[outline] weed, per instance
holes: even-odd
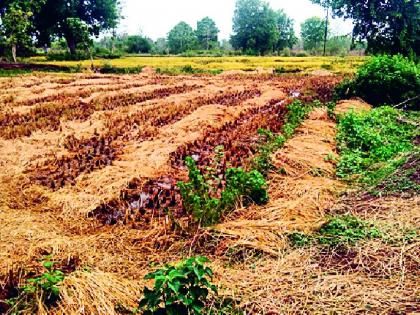
[[[204,265],[210,261],[204,257],[193,257],[182,261],[174,266],[168,265],[154,272],[150,273],[145,276],[145,280],[154,280],[154,288],[151,290],[145,286],[143,293],[144,297],[139,303],[139,309],[144,310],[144,314],[168,314],[172,315],[185,314],[203,314],[210,293],[212,292],[217,295],[217,287],[211,283],[213,273],[211,269]]]
[[[295,232],[287,235],[290,243],[291,243],[293,247],[303,247],[308,245],[311,244],[312,240],[313,239],[309,236],[305,234],[297,232]]]
[[[259,129],[258,132],[260,139],[258,147],[258,153],[256,157],[255,156],[251,162],[251,167],[265,176],[272,170],[274,169],[271,158],[271,154],[283,146],[286,140],[293,136],[295,130],[307,116],[314,106],[319,106],[319,102],[315,102],[309,105],[304,105],[300,100],[296,100],[287,106],[288,111],[285,117],[285,123],[282,128],[282,134],[276,135],[269,130]]]
[[[189,182],[179,182],[178,185],[183,201],[183,205],[186,211],[191,214],[199,222],[204,225],[208,225],[213,224],[219,221],[221,216],[224,212],[233,208],[236,202],[244,197],[246,203],[253,202],[260,204],[267,202],[268,196],[266,189],[266,183],[262,174],[255,170],[247,172],[241,168],[230,168],[226,170],[224,190],[220,193],[221,197],[217,199],[218,191],[221,186],[221,179],[217,177],[214,171],[217,167],[217,165],[210,167],[208,173],[204,174],[198,169],[195,162],[191,157],[187,157],[186,162],[189,172]],[[216,159],[221,157],[220,151],[216,156]]]
[[[332,219],[322,226],[318,232],[317,240],[321,244],[332,246],[336,246],[340,244],[347,244],[354,245],[358,241],[363,239],[378,238],[382,235],[381,234],[378,229],[371,224],[352,216],[344,216],[340,217],[336,217]]]
[[[13,297],[6,299],[5,303],[9,306],[9,312],[13,314],[19,314],[23,312],[35,312],[38,307],[38,298],[47,307],[53,307],[60,299],[60,290],[59,286],[65,277],[64,273],[60,270],[54,268],[55,262],[51,261],[51,257],[46,256],[42,264],[45,270],[40,276],[26,279],[26,284],[20,287],[16,287],[16,293]]]
[[[412,141],[418,131],[416,125],[407,122],[402,111],[389,107],[380,107],[368,112],[364,112],[360,113],[350,112],[339,118],[337,141],[341,157],[337,167],[337,175],[344,179],[352,179],[371,186],[375,185],[385,177],[393,172],[402,162],[398,156],[402,153],[411,151],[413,147]]]
[[[288,235],[289,240],[294,247],[301,247],[309,245],[315,242],[322,245],[332,246],[347,245],[353,245],[360,240],[378,238],[382,236],[379,230],[374,225],[353,216],[340,216],[332,218],[326,223],[313,235],[309,235],[295,232]]]

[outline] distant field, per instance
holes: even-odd
[[[227,71],[232,70],[253,71],[259,68],[270,69],[277,69],[278,72],[309,72],[314,70],[323,69],[339,73],[350,73],[354,72],[356,68],[366,60],[366,57],[353,56],[349,57],[255,57],[247,56],[225,57],[150,57],[131,56],[112,60],[98,59],[94,60],[94,65],[98,67],[109,66],[120,68],[150,67],[163,70],[174,69],[181,69],[186,67],[190,67],[195,70],[214,71]],[[48,61],[43,57],[29,58],[30,62],[54,64],[55,65],[89,68],[91,63],[90,60],[80,61]]]

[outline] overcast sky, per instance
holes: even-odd
[[[125,17],[121,22],[120,31],[138,35],[140,31],[146,36],[150,37],[155,40],[160,37],[165,37],[172,27],[181,21],[185,21],[194,28],[196,27],[196,22],[202,18],[208,16],[214,19],[220,31],[219,39],[229,39],[232,29],[232,21],[235,5],[235,0],[122,0],[123,6],[123,16]],[[273,9],[284,9],[287,14],[295,20],[296,33],[300,31],[299,24],[309,17],[314,16],[324,17],[325,13],[320,7],[311,3],[310,0],[268,0]],[[331,25],[335,34],[343,34],[351,32],[351,21],[334,20]]]

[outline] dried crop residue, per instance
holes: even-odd
[[[239,214],[233,214],[234,220],[229,219],[224,223],[217,226],[213,229],[227,239],[222,242],[222,247],[244,247],[250,249],[262,251],[277,256],[285,246],[285,233],[296,231],[309,231],[317,227],[323,222],[325,210],[333,204],[338,194],[344,187],[342,183],[334,178],[334,162],[325,160],[327,155],[336,156],[335,147],[335,123],[329,120],[326,109],[315,109],[298,130],[296,135],[286,143],[284,147],[274,154],[274,166],[281,171],[270,176],[270,202],[264,207],[254,207],[245,211],[239,210]]]
[[[259,98],[246,102],[239,106],[228,107],[219,105],[213,105],[203,106],[174,124],[161,128],[153,140],[127,144],[124,154],[113,165],[83,176],[78,180],[75,186],[62,189],[50,196],[54,209],[59,205],[63,207],[64,211],[67,215],[72,216],[82,213],[88,213],[104,201],[117,197],[122,188],[126,186],[128,179],[136,178],[156,178],[165,174],[169,174],[173,172],[169,163],[170,154],[182,145],[199,139],[205,130],[212,127],[217,128],[235,119],[248,108],[263,104],[273,97],[283,97],[284,93],[268,91]]]
[[[193,254],[190,250],[192,235],[175,234],[169,216],[153,217],[145,224],[118,224],[114,226],[103,226],[94,218],[89,218],[85,215],[100,202],[119,196],[135,177],[140,184],[149,181],[156,181],[160,175],[185,175],[185,170],[172,168],[171,154],[188,142],[205,141],[202,137],[210,128],[217,141],[218,128],[229,122],[236,121],[247,111],[247,120],[254,128],[262,113],[257,115],[251,110],[279,106],[293,92],[299,92],[306,97],[316,97],[311,87],[314,78],[286,76],[184,76],[170,77],[155,75],[129,76],[108,76],[96,75],[40,75],[0,81],[2,96],[31,88],[30,100],[35,92],[55,94],[51,90],[66,91],[65,85],[78,90],[80,84],[87,89],[91,85],[108,88],[103,92],[112,94],[128,81],[156,81],[163,85],[197,85],[197,89],[180,94],[172,94],[162,99],[136,103],[139,94],[134,93],[125,107],[114,108],[106,113],[95,108],[89,119],[60,120],[58,130],[46,132],[42,129],[28,136],[17,135],[14,140],[1,140],[0,181],[0,288],[10,268],[22,268],[27,272],[42,273],[41,259],[45,255],[51,255],[53,259],[63,265],[74,263],[76,270],[68,274],[61,288],[61,301],[57,307],[49,310],[40,309],[38,313],[63,314],[113,314],[134,308],[140,297],[144,274],[154,269],[150,262],[162,263],[173,262]],[[269,206],[261,209],[254,208],[231,215],[236,234],[244,220],[251,228],[242,228],[247,237],[239,240],[250,243],[248,248],[262,249],[276,258],[264,257],[252,270],[248,261],[231,269],[226,267],[226,256],[212,256],[217,282],[225,286],[221,294],[234,294],[243,298],[243,305],[250,305],[256,312],[292,308],[301,305],[304,299],[294,302],[283,293],[278,298],[279,282],[287,289],[295,275],[308,267],[294,264],[309,261],[310,257],[294,254],[294,261],[281,261],[276,242],[283,241],[281,234],[295,228],[299,230],[309,229],[318,223],[309,212],[300,213],[290,203],[286,209],[274,201],[289,197],[281,195],[273,185],[270,191],[275,197]],[[79,146],[65,147],[67,135],[73,133],[78,138],[90,138],[95,130],[98,138],[111,131],[113,124],[118,130],[115,141],[122,151],[111,164],[91,172],[81,171],[74,184],[56,190],[28,181],[28,167],[39,161],[50,160],[68,153],[80,154]],[[310,198],[321,204],[314,210],[317,216],[330,199],[328,185],[319,180],[319,196]],[[331,166],[320,156],[314,165],[329,173]],[[327,77],[314,85],[331,87],[338,79]],[[308,178],[304,170],[296,171],[289,181]],[[13,104],[13,100],[0,103],[1,112]],[[135,137],[147,128],[151,129],[150,137]],[[283,163],[278,152],[278,167],[288,166],[291,175],[294,169]],[[332,89],[320,89],[322,97],[328,98]],[[279,186],[288,177],[272,177]],[[311,190],[302,186],[293,188],[296,193]],[[229,90],[253,92],[228,94]],[[117,96],[126,95],[129,90],[116,92]],[[300,295],[305,285],[302,278]],[[279,110],[280,123],[284,112]],[[166,117],[167,111],[175,116]],[[138,115],[135,120],[127,116]],[[326,176],[323,181],[334,180]],[[230,125],[230,130],[235,130],[235,125]],[[316,284],[315,278],[311,278],[312,284]],[[228,253],[220,248],[219,253]],[[43,82],[42,89],[36,89]],[[311,94],[305,94],[309,87]],[[143,117],[143,110],[149,113]]]
[[[213,266],[217,274],[224,275],[219,286],[224,288],[223,293],[240,301],[241,308],[248,313],[268,314],[305,313],[389,313],[415,314],[420,308],[418,293],[420,254],[418,234],[420,226],[420,201],[418,196],[408,198],[392,197],[373,197],[363,193],[346,195],[338,199],[334,192],[342,190],[345,186],[333,178],[334,164],[324,159],[325,154],[334,152],[334,128],[334,123],[319,115],[316,121],[312,112],[312,119],[306,120],[296,136],[286,143],[285,148],[276,153],[276,166],[285,168],[286,175],[273,175],[270,185],[272,200],[266,208],[255,208],[251,211],[240,210],[232,216],[236,220],[216,226],[216,236],[220,237],[217,249],[232,258],[229,265],[222,259],[215,261]],[[361,241],[353,246],[342,246],[335,248],[312,246],[294,249],[284,240],[284,233],[292,231],[308,232],[322,221],[323,216],[349,214],[374,223],[384,235],[382,239]],[[343,113],[349,110],[369,110],[370,106],[356,101],[342,101],[337,108],[337,112]],[[264,253],[263,258],[257,258]]]
[[[343,114],[352,110],[357,112],[368,111],[372,108],[369,104],[360,99],[353,99],[349,100],[343,100],[338,103],[334,113],[338,115]]]

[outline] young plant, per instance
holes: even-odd
[[[170,315],[193,314],[203,314],[208,299],[211,292],[217,295],[217,287],[211,283],[213,276],[213,271],[204,265],[210,261],[204,257],[193,257],[182,261],[174,266],[168,265],[156,271],[146,275],[145,279],[150,280],[154,280],[154,285],[153,290],[145,287],[143,293],[144,297],[139,303],[139,309],[143,310],[143,314],[166,314]]]
[[[38,277],[27,279],[27,284],[23,288],[23,292],[29,295],[37,295],[39,292],[43,301],[47,305],[54,305],[60,298],[60,293],[59,284],[64,280],[65,276],[63,272],[54,268],[55,263],[48,258],[47,260],[42,263],[46,271]]]
[[[178,185],[183,201],[183,205],[186,211],[191,214],[198,221],[199,221],[205,225],[217,222],[220,218],[220,200],[210,195],[211,187],[201,172],[196,165],[195,161],[191,157],[187,157],[185,161],[189,171],[189,182],[179,182]]]
[[[210,225],[219,222],[223,213],[234,208],[236,203],[243,199],[245,204],[252,202],[258,204],[262,204],[268,201],[267,185],[263,175],[256,170],[247,172],[241,168],[227,168],[225,175],[225,186],[219,199],[217,195],[218,188],[221,184],[221,179],[216,174],[217,166],[209,167],[207,173],[203,174],[198,168],[195,162],[191,157],[187,157],[186,162],[189,172],[189,182],[179,182],[178,185],[185,210],[193,216],[195,220],[204,225]],[[221,158],[222,154],[220,152],[215,156]]]

